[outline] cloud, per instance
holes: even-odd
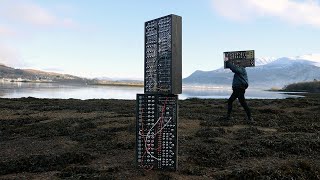
[[[19,54],[18,50],[7,45],[1,44],[0,45],[0,64],[4,64],[8,66],[15,67],[21,67],[25,65],[25,64],[21,59],[20,52]]]
[[[57,67],[52,67],[50,68],[41,68],[41,70],[49,72],[58,72],[62,73],[66,72],[62,69]]]
[[[7,44],[2,44],[5,42],[13,42],[12,36],[20,35],[24,35],[24,33],[27,33],[29,37],[36,33],[37,29],[45,27],[49,29],[56,28],[78,28],[77,24],[73,18],[68,16],[71,14],[72,6],[65,6],[59,5],[58,9],[56,5],[40,4],[43,1],[23,0],[10,0],[6,1],[0,0],[0,64],[4,64],[9,66],[21,68],[22,67],[29,67],[34,65],[29,63],[26,59],[21,56],[19,50]],[[24,30],[27,29],[27,32]]]
[[[0,24],[0,37],[3,36],[12,36],[16,34],[17,33],[13,30],[5,26],[1,26]]]
[[[70,28],[68,27],[73,27],[75,24],[74,20],[69,17],[61,17],[58,15],[51,9],[41,6],[30,1],[14,0],[15,1],[4,2],[0,3],[0,15],[12,21],[15,21],[19,23],[23,23],[40,26],[49,26],[65,27]]]
[[[297,25],[311,25],[315,27],[320,27],[320,9],[319,0],[306,0],[302,1],[286,0],[227,0],[212,0],[213,6],[216,12],[220,15],[228,18],[232,20],[241,21],[247,21],[264,17],[272,17],[281,19],[286,22]]]

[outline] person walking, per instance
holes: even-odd
[[[225,117],[229,120],[231,120],[231,116],[232,108],[234,100],[238,99],[241,105],[244,109],[246,113],[247,117],[246,120],[250,122],[254,122],[253,118],[252,118],[250,109],[247,104],[245,98],[245,92],[248,87],[249,86],[247,73],[245,67],[240,67],[233,64],[228,61],[226,61],[226,67],[230,69],[234,74],[232,85],[233,92],[228,100],[228,106],[227,117]]]

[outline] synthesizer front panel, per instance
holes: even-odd
[[[176,170],[177,166],[177,112],[178,104],[177,106],[178,96],[176,95],[145,94],[137,94],[137,106],[136,129],[136,162],[138,166],[142,168],[147,170],[151,169],[166,170]]]
[[[144,93],[155,93],[176,94],[180,94],[182,91],[182,24],[180,16],[173,15],[170,15],[149,21],[145,23],[145,76]]]
[[[236,51],[224,52],[224,67],[226,70],[226,62],[228,61],[237,66],[242,67],[254,67],[255,65],[255,54],[254,50],[249,50],[247,51]]]

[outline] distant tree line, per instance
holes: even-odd
[[[306,92],[320,92],[320,81],[319,81],[315,79],[314,81],[310,82],[304,82],[296,83],[285,86],[283,90],[285,91],[289,91]]]

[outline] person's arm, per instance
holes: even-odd
[[[241,74],[242,72],[240,68],[234,65],[228,61],[226,61],[226,67],[230,68],[231,71],[238,74]]]

